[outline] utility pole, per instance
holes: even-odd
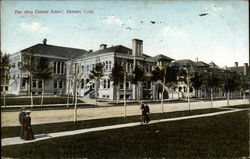
[[[211,82],[211,108],[213,108],[213,86],[212,88],[213,82],[212,84],[213,77],[212,72],[210,72]]]
[[[165,75],[166,77],[166,69],[168,68],[164,68],[164,74],[162,86],[163,88],[162,89],[162,93],[161,106],[161,110],[163,114],[164,110],[163,103],[164,99],[164,93],[165,91],[164,86],[166,79]]]
[[[187,74],[187,85],[188,89],[187,87],[188,95],[188,104],[189,112],[191,110],[190,107],[190,89],[189,76],[189,70],[188,69],[186,70]]]
[[[124,71],[124,118],[126,118],[126,64],[123,66],[125,66]]]

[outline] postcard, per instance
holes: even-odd
[[[249,18],[249,1],[245,0],[226,1],[142,0],[98,0],[94,1],[84,0],[66,1],[62,0],[52,1],[8,1],[2,0],[1,6],[1,158],[8,158],[246,158],[250,157],[249,120],[250,99]]]

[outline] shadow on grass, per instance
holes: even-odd
[[[248,115],[248,110],[211,117],[207,117],[187,120],[176,121],[133,127],[111,130],[94,132],[58,138],[54,138],[49,140],[21,145],[8,146],[2,147],[2,156],[25,158],[108,158],[239,158],[244,156],[248,156],[249,147],[248,142],[249,137],[248,132],[249,128]]]
[[[55,123],[45,124],[33,125],[32,128],[34,132],[34,134],[51,133],[56,132],[67,131],[80,129],[96,127],[120,124],[132,122],[138,122],[142,119],[140,115],[135,115],[137,116],[127,116],[126,118],[122,117],[107,118],[101,119],[90,120],[78,121],[75,124],[73,121],[71,122]],[[150,114],[150,119],[153,120],[161,119],[178,117],[192,115],[209,113],[221,111],[225,111],[227,110],[213,109],[202,109],[200,110],[184,111],[172,112],[164,113]],[[19,136],[20,127],[18,126],[15,126],[11,127],[2,127],[1,134],[1,138],[14,137]]]

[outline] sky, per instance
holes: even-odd
[[[249,26],[248,1],[161,1],[157,0],[153,1],[104,1],[101,0],[97,1],[1,1],[1,52],[14,53],[38,43],[42,43],[43,39],[47,38],[47,44],[89,50],[98,50],[100,44],[107,44],[109,46],[121,45],[132,48],[132,40],[134,38],[143,40],[143,53],[152,56],[162,54],[177,60],[184,59],[199,60],[208,63],[212,61],[221,67],[228,66],[233,66],[235,61],[241,66],[249,61]],[[209,13],[201,17],[199,14]],[[53,13],[56,9],[59,13]],[[67,13],[68,9],[72,13]],[[24,12],[29,10],[29,14]]]

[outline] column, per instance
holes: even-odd
[[[54,66],[56,67],[55,70],[55,74],[57,74],[58,70],[58,66],[57,68],[58,62],[57,63],[56,61]]]

